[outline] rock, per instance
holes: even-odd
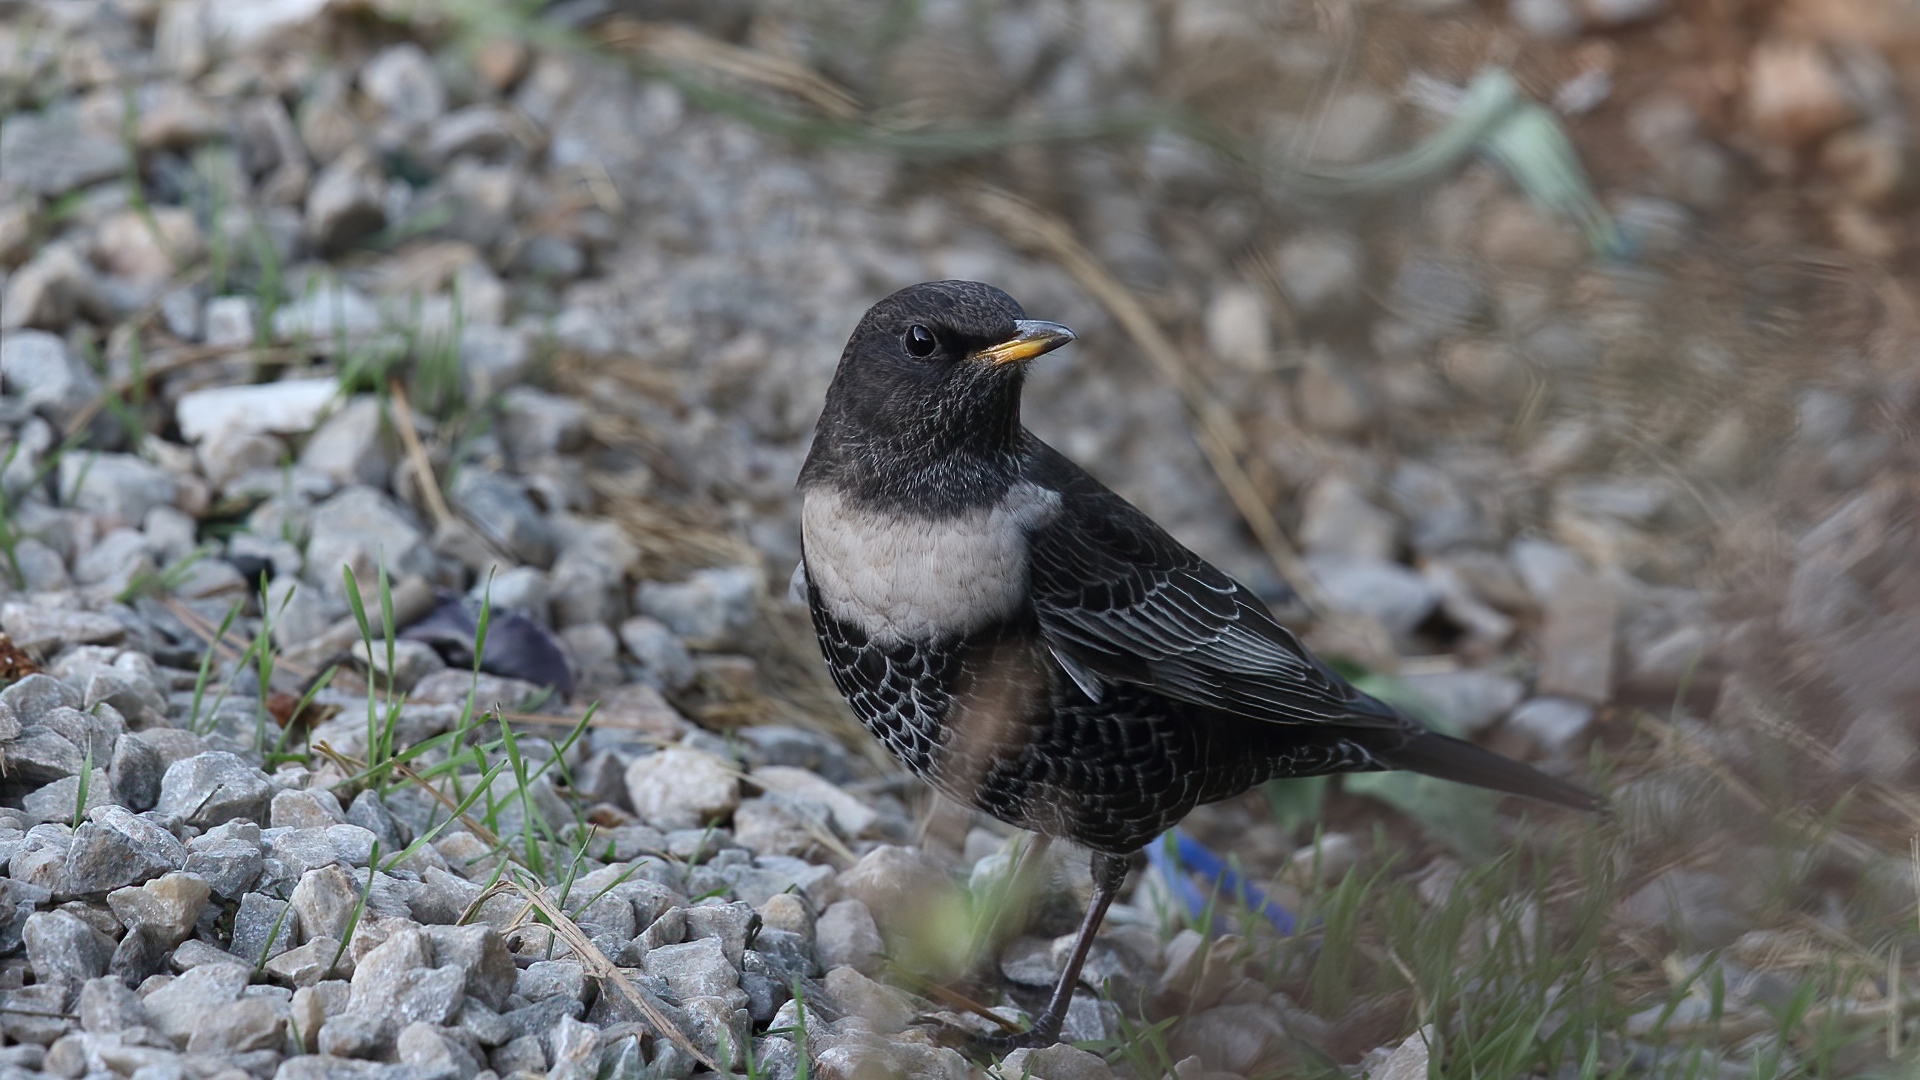
[[[902,1031],[914,1016],[914,1008],[899,993],[878,983],[851,967],[842,966],[828,971],[825,982],[828,995],[836,1006],[846,1013],[867,1020],[878,1033],[889,1034]]]
[[[297,987],[310,987],[343,973],[343,969],[351,969],[350,956],[343,952],[340,942],[330,937],[320,936],[269,957],[264,966],[265,972],[280,982]],[[340,965],[338,970],[334,965],[337,957]]]
[[[425,929],[432,946],[433,962],[437,968],[451,969],[463,974],[463,993],[496,1010],[507,1008],[508,998],[515,990],[518,973],[512,956],[495,928],[483,925],[430,926]]]
[[[641,667],[643,676],[670,693],[684,690],[693,683],[696,673],[692,658],[679,638],[662,621],[646,616],[635,616],[620,624],[619,636],[627,651]]]
[[[1555,697],[1541,697],[1532,699],[1521,705],[1508,717],[1506,726],[1527,736],[1548,756],[1562,756],[1590,728],[1594,715],[1594,708],[1590,703]]]
[[[1062,1043],[1043,1048],[1021,1048],[1006,1056],[998,1067],[1004,1076],[1029,1076],[1037,1080],[1112,1080],[1113,1072],[1099,1055]]]
[[[384,691],[389,685],[399,693],[407,693],[428,677],[448,670],[447,665],[430,645],[423,642],[400,639],[391,643],[391,668],[389,668],[389,647],[387,642],[378,639],[372,642],[356,641],[352,647],[353,656],[374,678],[376,684]]]
[[[680,747],[669,747],[637,759],[627,768],[626,779],[629,795],[636,812],[651,825],[664,830],[690,828],[725,820],[740,803],[740,790],[737,776],[727,763],[707,753]]]
[[[527,376],[533,357],[533,352],[525,334],[515,329],[468,321],[461,329],[458,351],[469,400],[483,401],[514,386]]]
[[[130,929],[142,925],[152,927],[163,939],[175,944],[185,939],[192,931],[210,896],[208,884],[196,875],[170,871],[139,886],[128,886],[111,891],[107,897],[108,906],[123,925]]]
[[[324,254],[338,254],[386,226],[384,177],[376,161],[357,146],[340,155],[320,170],[308,191],[304,223],[307,234]]]
[[[146,537],[138,528],[121,527],[109,532],[83,554],[73,561],[73,579],[82,585],[96,585],[116,577],[124,577],[128,567],[138,564],[150,572],[154,565],[148,555]]]
[[[248,963],[260,964],[293,948],[300,937],[297,916],[292,913],[290,903],[259,892],[249,892],[242,896],[235,914],[229,951]]]
[[[156,287],[165,283],[176,267],[189,265],[200,257],[204,248],[203,240],[191,213],[178,207],[154,207],[144,214],[130,209],[109,216],[98,228],[95,240],[97,257],[108,273]]]
[[[231,964],[211,964],[194,967],[160,988],[146,995],[143,1000],[148,1025],[156,1032],[178,1043],[186,1042],[203,1019],[222,1006],[239,999],[249,980],[249,968],[236,962]]]
[[[1853,121],[1857,113],[1822,45],[1810,40],[1774,40],[1759,43],[1749,58],[1746,76],[1746,110],[1751,129],[1764,138],[1794,148],[1805,146]]]
[[[44,727],[33,725],[23,728],[15,739],[0,746],[0,764],[4,764],[7,774],[20,780],[43,783],[79,774],[84,764],[83,752],[61,735]],[[40,639],[19,633],[15,627],[8,626],[12,641],[24,648],[33,647],[25,643]]]
[[[185,440],[195,444],[221,431],[290,434],[312,431],[329,405],[334,402],[340,393],[338,381],[329,378],[288,380],[261,384],[213,387],[183,393],[176,405],[176,418]],[[242,340],[252,341],[251,318]]]
[[[340,485],[384,486],[395,458],[395,438],[384,411],[377,398],[362,395],[345,402],[321,424],[300,452],[299,464],[329,478]]]
[[[338,865],[330,864],[305,871],[291,893],[290,900],[297,918],[302,944],[324,936],[337,942],[345,938],[348,923],[354,908],[358,905],[361,891],[350,872]]]
[[[765,791],[806,799],[823,805],[830,811],[834,827],[845,837],[851,839],[861,838],[876,822],[878,815],[866,803],[809,770],[788,766],[770,765],[754,769],[749,779]]]
[[[213,894],[227,900],[237,899],[258,879],[263,867],[260,827],[254,821],[234,820],[209,830],[189,842],[186,871],[206,879]]]
[[[1306,350],[1297,387],[1296,412],[1300,423],[1313,430],[1332,435],[1349,435],[1362,431],[1372,414],[1371,399],[1365,388],[1333,353],[1324,345],[1315,345]]]
[[[120,980],[104,976],[88,980],[81,988],[76,1009],[79,1015],[82,1030],[92,1033],[114,1032],[145,1024],[146,1019],[144,1008],[139,997]]]
[[[138,884],[185,867],[188,856],[187,848],[167,830],[121,807],[108,805],[89,812],[89,820],[76,829],[65,859],[63,887],[73,894],[98,894]]]
[[[307,551],[307,580],[331,596],[344,596],[343,566],[351,566],[363,592],[375,588],[380,563],[383,558],[391,580],[398,581],[402,576],[422,573],[431,567],[432,555],[410,514],[383,492],[370,487],[351,486],[315,508],[315,516]]]
[[[238,296],[211,297],[206,304],[203,319],[203,339],[208,346],[229,347],[244,346],[254,342],[257,334],[258,304],[254,298]],[[332,380],[322,380],[332,388],[336,385]],[[234,387],[225,389],[258,389],[254,387]],[[187,435],[189,441],[194,441],[192,434]],[[181,422],[184,431],[185,420],[183,415]],[[285,384],[265,384],[275,386]]]
[[[469,1039],[461,1039],[459,1029],[442,1027],[417,1021],[402,1029],[396,1040],[396,1049],[401,1063],[430,1076],[454,1077],[458,1080],[470,1080],[483,1068],[478,1046]]]
[[[1365,257],[1361,245],[1350,233],[1327,229],[1315,229],[1300,233],[1283,242],[1275,252],[1274,262],[1281,286],[1296,315],[1303,319],[1312,319],[1349,312],[1359,306],[1364,297]]]
[[[1218,358],[1245,371],[1258,372],[1269,370],[1273,362],[1270,315],[1264,298],[1256,287],[1245,283],[1231,283],[1216,291],[1205,313],[1205,328],[1209,351]]]
[[[138,528],[153,508],[171,504],[177,495],[175,482],[168,472],[132,454],[69,454],[62,457],[59,470],[61,490],[70,494],[71,505],[97,516],[104,527],[123,526]]]
[[[517,386],[506,390],[501,399],[500,433],[512,462],[525,466],[551,454],[576,448],[585,437],[586,410],[579,402],[524,386]]]
[[[156,809],[159,813],[180,818],[197,827],[204,828],[235,820],[256,821],[267,816],[273,790],[265,775],[234,755],[223,751],[210,751],[173,763],[165,772]]]
[[[722,650],[741,645],[741,637],[757,620],[761,586],[759,574],[747,567],[698,570],[684,582],[671,584],[644,581],[635,592],[635,604],[640,612],[660,620],[695,649]]]
[[[85,701],[73,688],[52,675],[37,673],[28,675],[12,683],[0,692],[0,705],[12,713],[17,723],[37,724],[56,708],[80,709]]]
[[[81,316],[102,320],[113,317],[116,309],[82,253],[70,242],[61,241],[44,245],[32,258],[9,277],[0,296],[0,330],[31,326],[46,329],[62,329]]]
[[[343,822],[346,816],[337,799],[325,789],[280,790],[271,797],[269,813],[270,828],[322,828]]]
[[[1391,514],[1370,502],[1356,484],[1339,474],[1329,472],[1307,492],[1299,534],[1302,547],[1308,553],[1382,561],[1392,560],[1396,553],[1397,522]]]
[[[497,473],[476,469],[465,469],[455,477],[449,492],[450,501],[459,510],[497,546],[520,561],[544,568],[553,564],[554,536],[547,522],[521,486]]]
[[[1535,688],[1544,695],[1562,696],[1597,703],[1610,698],[1614,677],[1614,646],[1620,603],[1616,588],[1604,578],[1582,570],[1562,576],[1554,590],[1546,596],[1544,621],[1539,638],[1540,671]]]
[[[143,925],[128,931],[120,940],[109,963],[109,974],[124,984],[137,985],[153,975],[163,973],[168,967],[170,949],[158,930]]]
[[[584,1002],[587,995],[587,982],[584,969],[579,961],[569,960],[536,961],[518,973],[513,992],[535,1003],[557,995]]]
[[[679,944],[662,945],[648,950],[643,959],[644,970],[649,975],[663,980],[683,1002],[692,997],[739,998],[738,972],[727,960],[722,943],[716,938],[703,938]]]
[[[1383,1053],[1379,1049],[1367,1055],[1367,1061],[1372,1061],[1376,1053],[1380,1055],[1378,1062],[1370,1067],[1366,1073],[1370,1080],[1422,1080],[1429,1075],[1430,1045],[1434,1037],[1433,1029],[1430,1025],[1410,1035],[1396,1047]]]
[[[80,124],[78,115],[70,109],[37,113],[13,111],[0,134],[0,183],[51,199],[90,184],[119,175],[125,165],[126,153],[116,140],[91,132]]]
[[[639,550],[616,524],[609,522],[598,522],[566,530],[560,535],[561,550],[550,573],[549,584],[554,625],[561,627],[591,622],[611,624],[622,615],[620,600],[628,568],[639,558]]]
[[[1524,687],[1518,679],[1488,671],[1463,670],[1453,672],[1405,676],[1403,683],[1429,704],[1444,730],[1457,735],[1473,735],[1489,727],[1513,710],[1524,695]]]
[[[106,974],[114,949],[114,941],[79,917],[64,911],[31,913],[25,921],[23,936],[28,961],[37,980],[43,982],[63,981],[75,985]]]
[[[245,997],[216,1007],[201,1017],[194,1027],[186,1046],[188,1054],[203,1054],[217,1057],[241,1054],[251,1051],[278,1050],[285,1036],[285,1015],[274,1001],[261,997]]]
[[[1580,14],[1571,0],[1508,0],[1508,12],[1514,23],[1531,36],[1546,41],[1566,41],[1578,36],[1581,24]]]
[[[409,127],[423,125],[435,119],[446,109],[446,91],[431,61],[420,47],[409,41],[383,49],[360,69],[359,78],[361,89],[385,110],[389,118]]]
[[[1408,637],[1430,615],[1441,599],[1440,589],[1422,576],[1395,563],[1333,556],[1307,556],[1306,563],[1327,603],[1336,610],[1371,617],[1397,637]]]
[[[419,1020],[442,1026],[450,1022],[464,1000],[463,990],[468,973],[455,966],[432,967],[432,944],[425,931],[408,929],[397,932],[357,961],[353,977],[349,1013],[372,1021],[382,1044],[393,1039],[403,1027]]]
[[[872,975],[881,969],[884,946],[877,924],[865,903],[857,899],[845,899],[830,905],[814,924],[815,954],[821,967],[828,970],[844,966]]]
[[[39,330],[12,330],[0,334],[0,380],[9,394],[21,397],[28,408],[42,413],[58,424],[64,424],[97,397],[101,390],[98,379],[86,365],[73,355],[62,338]]]

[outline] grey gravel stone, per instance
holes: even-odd
[[[834,903],[823,912],[815,924],[815,954],[821,968],[829,970],[844,966],[869,974],[877,973],[881,965],[884,947],[877,924],[865,903],[857,899],[846,899]]]
[[[1506,726],[1527,736],[1545,753],[1556,756],[1565,752],[1586,732],[1593,720],[1594,707],[1587,703],[1558,697],[1538,697],[1521,704],[1507,719]]]
[[[88,980],[81,988],[76,1007],[83,1030],[92,1033],[121,1031],[146,1022],[145,1010],[139,997],[121,980],[106,975]]]
[[[176,496],[176,485],[172,475],[134,454],[104,454],[63,455],[60,466],[61,491],[70,493],[71,504],[97,516],[106,523],[138,527],[154,507],[171,504]]]
[[[446,90],[431,61],[420,47],[409,41],[385,49],[369,60],[359,73],[360,86],[367,96],[380,105],[392,119],[410,126],[424,124],[436,118],[446,109]]]
[[[628,652],[640,666],[642,676],[656,683],[661,689],[671,692],[683,690],[692,684],[697,674],[692,658],[678,636],[660,620],[646,616],[637,616],[624,621],[619,627],[619,637]]]
[[[551,566],[554,556],[554,537],[549,525],[521,486],[496,473],[469,468],[455,476],[449,492],[450,501],[496,545],[520,561],[541,567]]]
[[[240,898],[261,875],[264,859],[259,825],[253,821],[234,820],[215,827],[188,842],[188,855],[185,869],[207,881],[214,895],[230,900]]]
[[[188,856],[186,846],[165,829],[119,806],[109,805],[90,812],[89,820],[76,829],[66,856],[63,879],[63,888],[75,894],[97,894],[140,883],[185,867]]]
[[[307,232],[317,247],[329,254],[341,252],[386,225],[385,190],[377,162],[356,147],[328,164],[315,177],[307,196],[305,222]],[[280,332],[281,322],[276,316],[276,332]]]
[[[179,818],[196,827],[205,828],[236,820],[258,821],[266,816],[273,790],[265,775],[233,754],[222,751],[208,751],[171,764],[163,776],[160,795],[156,808],[159,813]]]
[[[298,916],[292,912],[290,903],[258,892],[249,892],[242,896],[235,914],[229,951],[243,960],[257,964],[292,949],[300,938]]]
[[[243,997],[238,1000],[219,1005],[200,1017],[193,1029],[186,1045],[189,1054],[231,1058],[249,1051],[278,1050],[285,1038],[286,1016],[277,1003],[262,997]]]
[[[341,485],[384,485],[396,455],[395,438],[378,399],[362,395],[345,402],[321,423],[300,451],[299,464]],[[320,523],[335,515],[370,515],[377,509],[390,515],[397,512],[372,497],[383,494],[370,487],[350,487],[316,510],[316,518]]]
[[[191,933],[210,896],[210,889],[203,879],[189,873],[169,872],[137,886],[128,886],[111,891],[107,897],[108,907],[127,929],[142,925],[154,928],[171,944],[177,944]]]
[[[42,982],[64,981],[76,985],[105,974],[114,949],[114,941],[82,919],[65,911],[35,912],[26,920],[23,936],[27,957],[36,979]]]
[[[578,402],[524,386],[516,386],[503,393],[501,407],[501,436],[514,463],[524,467],[560,451],[576,448],[585,436],[586,409]]]
[[[759,573],[743,567],[700,570],[679,583],[643,582],[635,592],[635,605],[642,614],[658,619],[695,649],[724,649],[740,646],[743,634],[752,627],[757,617],[761,586]]]
[[[99,180],[118,176],[125,164],[126,153],[117,141],[85,128],[73,110],[57,110],[41,113],[13,112],[0,135],[0,182],[47,197],[59,196]]]
[[[123,738],[116,740],[108,772],[108,780],[113,800],[135,811],[151,810],[158,801],[164,769],[161,757],[151,744],[139,738]]]
[[[450,968],[463,974],[463,993],[496,1010],[505,1007],[509,995],[514,992],[517,974],[513,959],[497,931],[492,926],[466,925],[462,926],[428,926],[425,931],[431,944],[433,963],[440,968]]]
[[[185,1043],[203,1018],[221,1006],[238,999],[248,983],[250,971],[247,967],[237,961],[233,963],[208,964],[194,967],[143,998],[148,1024],[153,1030],[177,1043]]]
[[[419,1020],[443,1026],[449,1022],[461,1004],[469,973],[457,966],[433,967],[433,946],[426,932],[411,929],[397,932],[356,962],[348,1014],[371,1018],[377,1026],[377,1037],[383,1044],[392,1040],[404,1026]]]
[[[37,330],[13,330],[0,334],[0,383],[8,393],[22,397],[29,408],[42,412],[55,422],[65,424],[100,393],[100,384],[92,371],[70,351],[65,341],[53,334]]]
[[[383,557],[393,579],[431,569],[431,555],[421,531],[408,513],[383,492],[365,486],[351,486],[316,507],[307,552],[307,576],[310,583],[332,597],[342,594],[342,565],[351,566],[363,588],[369,588],[376,579],[379,562]]]
[[[302,943],[324,936],[337,941],[344,938],[347,924],[353,909],[359,901],[360,890],[352,875],[338,865],[328,864],[302,873],[289,898],[298,917]]]
[[[690,828],[725,819],[740,802],[739,782],[734,771],[722,760],[701,751],[672,747],[636,759],[628,768],[626,780],[632,805],[648,823],[662,829]]]

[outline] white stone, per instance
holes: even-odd
[[[339,395],[338,381],[328,378],[291,380],[266,384],[217,387],[183,393],[175,410],[183,437],[193,444],[221,430],[297,434],[312,430],[326,409]]]

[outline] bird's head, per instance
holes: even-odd
[[[814,457],[865,473],[901,478],[1010,455],[1018,436],[1020,391],[1026,362],[1074,340],[1074,334],[1061,324],[1027,319],[1023,308],[1004,291],[984,283],[948,280],[915,284],[882,299],[863,316],[850,338],[830,386],[816,439]]]

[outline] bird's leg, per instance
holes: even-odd
[[[1011,922],[1026,917],[1031,892],[1030,879],[1037,869],[1043,866],[1052,838],[1044,834],[1034,833],[1024,847],[1009,878],[984,926],[979,929],[970,950],[967,970],[974,976],[991,969],[999,946]]]
[[[1057,1038],[1090,948],[1108,909],[1115,898],[1128,873],[1128,862],[1124,857],[1097,852],[1090,857],[1094,892],[1070,955],[1046,1007],[1027,1032],[1017,1038],[1022,1045],[1038,1047],[1050,1046]]]

